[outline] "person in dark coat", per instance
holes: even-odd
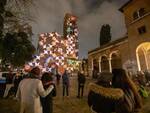
[[[57,72],[56,76],[57,84],[58,86],[60,83],[60,81],[61,75]]]
[[[110,113],[115,111],[115,102],[122,98],[124,94],[122,90],[121,89],[113,88],[111,86],[111,81],[112,74],[108,72],[109,73],[104,72],[106,73],[101,73],[99,78],[98,79],[96,83],[90,83],[89,88],[88,100],[88,104],[92,111],[95,111],[97,113]],[[111,77],[107,77],[110,76],[111,76]]]
[[[13,75],[12,71],[9,71],[8,75],[6,77],[6,86],[5,91],[3,97],[6,98],[9,94],[9,92],[14,85],[13,84]]]
[[[41,79],[45,90],[46,89],[50,86],[48,85],[53,85],[54,87],[52,91],[45,97],[41,97],[41,102],[43,109],[43,113],[53,113],[53,97],[56,96],[56,88],[54,82],[53,83],[52,73],[45,72],[45,74],[44,72]]]
[[[146,85],[149,86],[150,84],[150,71],[146,70],[144,73],[146,80]]]
[[[14,87],[13,86],[14,90],[14,95],[16,95],[19,84],[22,79],[22,77],[20,73],[18,72],[17,72],[13,79]]]
[[[84,73],[83,75],[83,71],[81,72],[79,72],[78,75],[78,93],[77,98],[83,97],[84,87],[86,79]]]
[[[63,98],[65,95],[65,91],[66,93],[66,95],[69,96],[69,76],[66,70],[65,70],[64,74],[62,76],[63,90]]]

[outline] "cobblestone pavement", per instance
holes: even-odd
[[[69,82],[71,82],[70,89],[69,88],[70,93],[69,97],[64,97],[64,99],[63,100],[62,93],[62,87],[61,82],[59,86],[57,86],[57,95],[54,99],[53,102],[54,100],[54,109],[53,113],[91,113],[91,112],[87,104],[87,100],[88,86],[89,82],[90,82],[94,81],[88,78],[87,79],[85,87],[84,96],[84,97],[79,99],[75,96],[77,96],[77,78],[75,77],[71,77],[71,81]],[[0,98],[0,113],[19,113],[19,103],[11,98],[5,99]],[[148,98],[144,100],[143,99],[144,104],[143,108],[140,113],[150,113],[150,97]]]

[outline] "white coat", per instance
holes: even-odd
[[[19,104],[21,104],[20,109],[20,113],[42,113],[42,108],[40,100],[40,96],[44,97],[48,95],[52,90],[54,87],[52,85],[48,86],[50,87],[46,89],[48,90],[44,90],[43,85],[41,81],[42,80],[30,78],[27,78],[25,79],[20,82],[16,96],[16,97],[20,99],[21,103]]]

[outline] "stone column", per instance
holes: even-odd
[[[92,62],[91,67],[92,72],[93,70],[93,58],[92,60],[91,64]]]
[[[112,72],[112,67],[111,62],[111,58],[108,58],[109,66],[109,71]]]
[[[148,53],[146,54],[147,58],[148,70],[150,70],[150,50],[146,52]]]
[[[147,70],[149,69],[148,63],[147,52],[144,51],[145,62]]]
[[[141,68],[139,58],[138,51],[136,54],[136,59],[137,57],[136,61],[137,60],[138,71],[141,71]]]
[[[99,72],[101,72],[101,59],[99,59]]]
[[[90,65],[89,74],[91,77],[93,74],[93,58],[91,58],[91,61],[89,65]]]

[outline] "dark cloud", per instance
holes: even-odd
[[[88,12],[93,12],[91,11],[95,10],[100,7],[101,4],[105,1],[111,2],[113,0],[84,0],[85,3],[87,8]]]
[[[37,44],[38,37],[37,34],[45,32],[49,32],[56,31],[61,34],[62,34],[63,28],[63,20],[65,13],[72,13],[76,15],[77,15],[78,19],[79,35],[79,54],[80,58],[87,57],[87,52],[90,50],[95,48],[99,46],[99,35],[100,29],[103,24],[109,24],[111,25],[112,33],[112,39],[114,40],[121,37],[125,35],[126,31],[125,27],[123,14],[120,12],[118,10],[122,4],[123,4],[128,1],[126,0],[37,0],[36,5],[36,7],[31,8],[32,10],[32,14],[36,16],[35,17],[36,22],[32,23],[33,27],[34,37],[34,43]]]

